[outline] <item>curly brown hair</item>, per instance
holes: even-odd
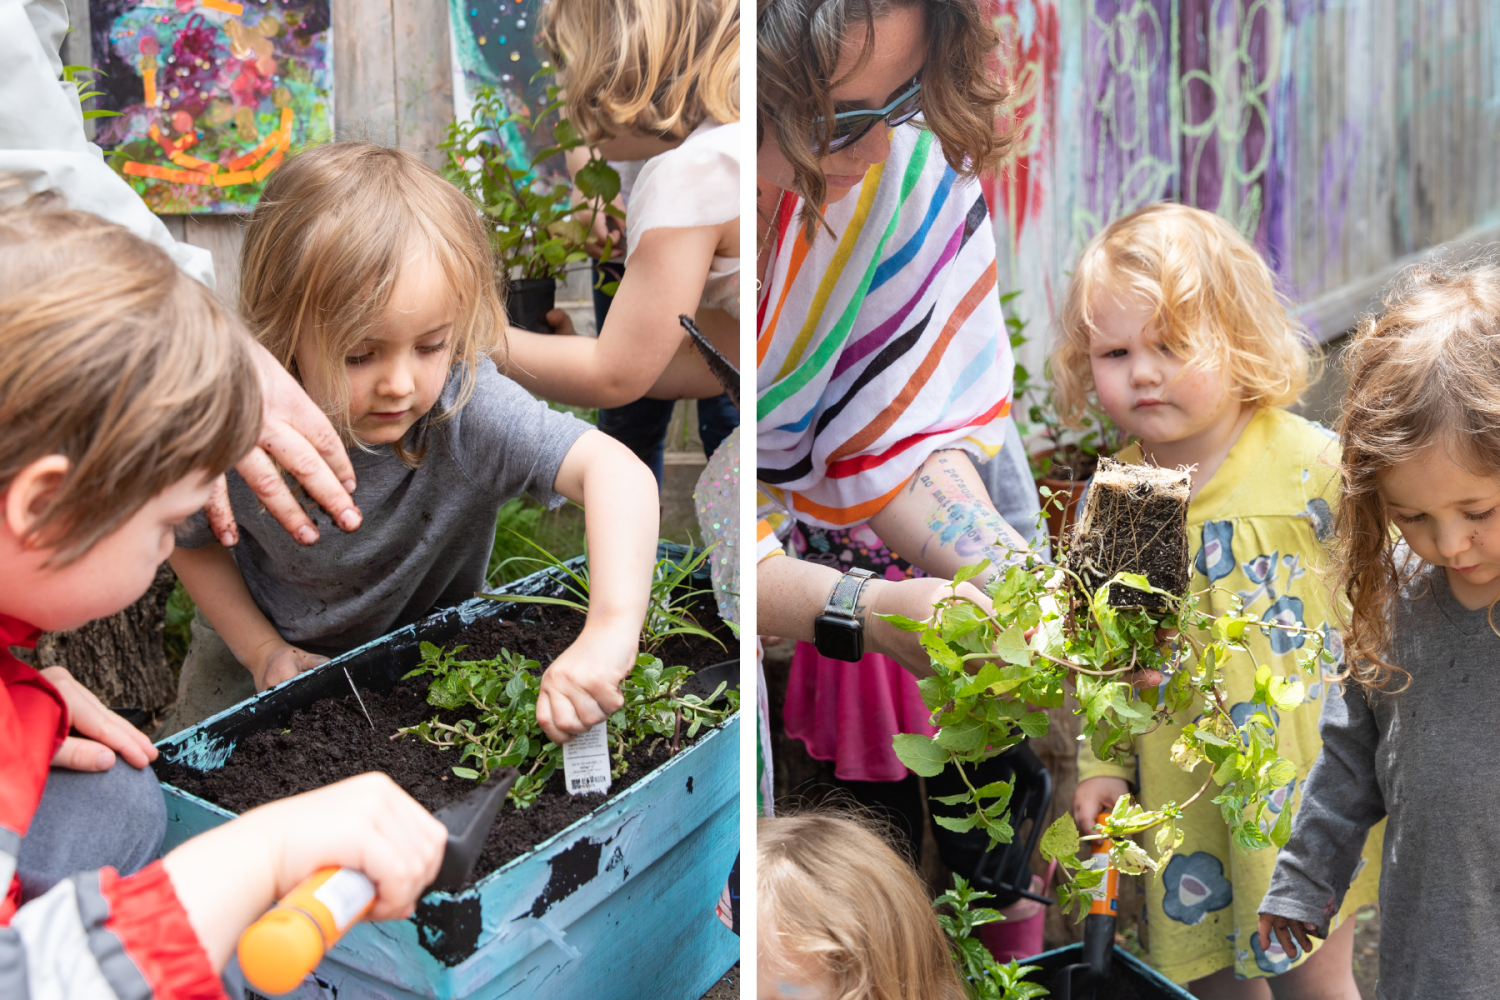
[[[849,78],[833,78],[846,39],[865,26],[865,49],[850,76],[862,70],[872,51],[874,20],[895,8],[921,8],[926,12],[928,35],[927,56],[922,74],[922,115],[912,123],[932,131],[941,146],[945,160],[961,176],[970,177],[999,166],[1010,145],[1013,133],[996,131],[996,119],[1010,91],[989,68],[990,57],[999,44],[999,36],[974,0],[760,0],[757,21],[757,147],[770,136],[794,171],[793,191],[806,201],[800,221],[811,240],[826,200],[827,185],[819,160],[828,155],[829,129],[814,130],[818,118],[831,123],[836,110],[831,92]],[[809,148],[809,138],[817,139],[818,149]]]
[[[1436,260],[1416,265],[1404,272],[1386,296],[1380,315],[1364,318],[1344,358],[1348,388],[1336,426],[1343,443],[1341,498],[1335,519],[1337,587],[1347,596],[1351,610],[1345,632],[1346,676],[1371,691],[1384,691],[1397,674],[1410,683],[1410,673],[1387,659],[1390,637],[1389,611],[1398,593],[1426,567],[1415,556],[1397,565],[1391,518],[1378,490],[1381,475],[1438,440],[1447,444],[1475,474],[1500,477],[1500,256],[1492,252],[1466,261]]]

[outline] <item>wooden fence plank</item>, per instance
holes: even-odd
[[[395,99],[401,147],[423,156],[431,165],[438,166],[441,160],[436,148],[454,111],[447,0],[394,0]]]

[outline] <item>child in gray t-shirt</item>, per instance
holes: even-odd
[[[495,291],[492,255],[482,223],[464,196],[413,156],[365,143],[332,143],[297,155],[274,174],[247,228],[242,264],[241,311],[259,340],[299,378],[349,441],[363,525],[351,534],[326,529],[313,509],[321,540],[305,547],[284,532],[235,473],[229,476],[229,497],[242,537],[232,554],[215,540],[202,514],[180,529],[172,565],[202,614],[184,670],[175,725],[183,727],[257,689],[265,689],[331,657],[470,597],[484,585],[498,508],[523,492],[553,506],[567,498],[584,504],[590,563],[590,609],[582,634],[544,673],[536,717],[549,737],[559,742],[602,721],[622,704],[618,683],[632,668],[647,604],[658,528],[658,498],[653,474],[623,446],[572,416],[554,411],[499,374],[490,355],[503,352],[504,313]],[[244,671],[214,669],[232,656]]]
[[[1494,612],[1500,585],[1500,264],[1482,257],[1471,264],[1419,264],[1388,300],[1383,316],[1366,321],[1345,354],[1350,388],[1340,410],[1343,473],[1337,526],[1338,584],[1351,603],[1343,650],[1347,665],[1341,692],[1325,697],[1320,722],[1323,747],[1301,791],[1302,800],[1260,908],[1260,946],[1270,949],[1273,933],[1289,956],[1327,929],[1358,869],[1366,832],[1385,816],[1380,889],[1382,936],[1376,996],[1382,1000],[1475,1000],[1496,996],[1500,973],[1500,919],[1494,872],[1500,841],[1492,795],[1500,777],[1500,765],[1486,743],[1500,725],[1500,708],[1491,686],[1500,662],[1500,632]],[[1323,995],[1310,983],[1288,983],[1303,995]],[[1403,541],[1392,544],[1392,524]]]

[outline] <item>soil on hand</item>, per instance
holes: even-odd
[[[397,730],[438,716],[446,723],[477,715],[476,710],[441,712],[426,703],[428,676],[401,681],[387,693],[360,688],[368,719],[353,695],[324,699],[294,714],[283,730],[262,731],[240,742],[226,765],[208,773],[160,759],[153,765],[159,779],[235,813],[373,770],[385,772],[427,809],[436,810],[473,789],[475,784],[452,774],[461,750],[436,748],[413,737],[389,739]],[[470,881],[477,880],[593,810],[671,758],[668,741],[654,738],[626,752],[627,770],[612,783],[609,794],[568,795],[561,762],[536,802],[524,810],[507,801],[487,839]],[[472,625],[445,646],[465,646],[464,659],[488,659],[506,649],[548,665],[571,643],[583,626],[583,614],[556,606],[530,606],[517,622],[490,618]],[[659,654],[665,665],[686,665],[695,670],[732,658],[724,649],[702,637],[671,638]],[[731,650],[736,649],[731,631],[713,615],[711,601],[699,605],[697,619]]]

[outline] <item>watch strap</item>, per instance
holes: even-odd
[[[854,618],[860,592],[867,581],[875,575],[872,571],[860,568],[854,568],[845,572],[831,591],[823,613]]]

